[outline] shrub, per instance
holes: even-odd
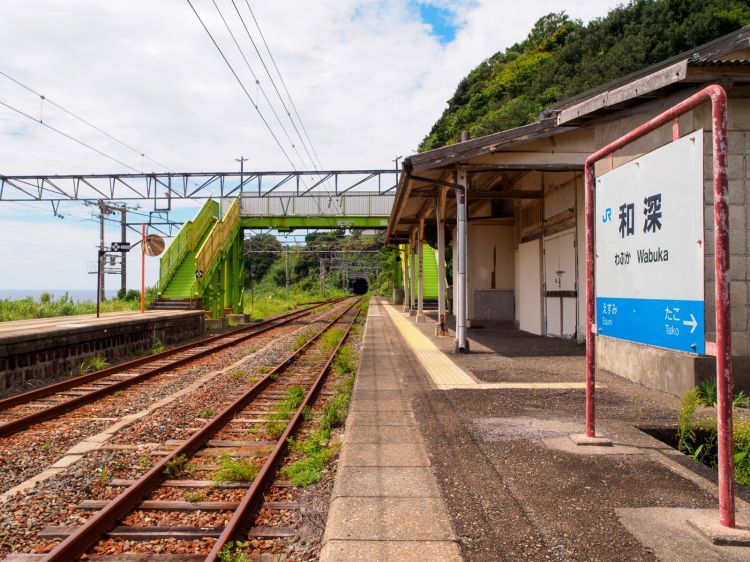
[[[164,345],[160,340],[161,339],[156,338],[153,344],[151,351],[152,354],[156,354],[161,353],[165,350],[165,346]]]
[[[256,477],[258,473],[258,468],[254,461],[245,459],[235,459],[226,454],[221,457],[219,465],[219,469],[212,474],[215,481],[222,482],[235,481],[252,482]]]
[[[106,357],[99,356],[95,356],[87,359],[82,362],[80,366],[80,373],[89,373],[98,371],[103,369],[109,366],[109,363]]]

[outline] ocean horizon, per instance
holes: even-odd
[[[75,302],[88,301],[96,301],[96,288],[91,289],[0,289],[0,300],[20,300],[31,297],[38,301],[42,293],[48,293],[54,296],[54,300],[59,300],[66,292]],[[116,297],[117,293],[119,289],[106,289],[105,294],[107,299]]]

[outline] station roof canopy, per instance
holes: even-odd
[[[530,172],[582,172],[586,157],[595,150],[592,131],[593,126],[613,118],[665,108],[688,97],[709,83],[721,83],[732,89],[733,95],[750,96],[750,25],[737,31],[626,76],[553,105],[544,111],[536,122],[410,156],[402,162],[403,169],[388,224],[385,240],[392,242],[405,239],[419,221],[434,212],[434,200],[456,181],[455,171],[457,166],[465,166],[468,176],[468,200],[517,199],[537,199],[543,197],[542,191],[520,188],[514,180]],[[455,220],[455,208],[449,203],[446,208],[446,218]]]

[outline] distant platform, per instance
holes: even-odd
[[[83,361],[94,356],[105,356],[110,362],[141,353],[149,352],[157,341],[167,345],[179,343],[203,335],[205,331],[204,310],[180,311],[130,311],[101,314],[99,318],[92,314],[4,322],[0,323],[0,390],[20,387],[31,379],[50,378],[75,374]]]

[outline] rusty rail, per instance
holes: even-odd
[[[191,436],[186,442],[164,457],[146,473],[116,497],[104,508],[95,514],[73,533],[42,558],[43,562],[66,562],[79,558],[105,534],[108,530],[137,505],[166,478],[164,471],[168,462],[181,455],[191,456],[207,443],[210,438],[219,431],[240,411],[245,407],[263,390],[270,385],[277,376],[361,300],[357,299],[320,330],[301,347],[288,356],[234,402],[215,416],[202,428]],[[286,439],[288,433],[285,432],[280,439]],[[296,414],[295,421],[300,416]]]
[[[316,304],[297,311],[276,317],[260,323],[244,327],[177,347],[164,352],[135,360],[93,373],[72,378],[0,401],[1,409],[23,404],[118,373],[224,339],[228,340],[208,349],[196,351],[187,356],[176,359],[168,364],[155,367],[137,376],[113,383],[107,386],[38,411],[0,425],[0,438],[8,436],[23,430],[34,424],[48,420],[114,392],[144,381],[158,374],[175,368],[199,358],[222,350],[245,341],[253,337],[306,315],[312,310],[322,305]],[[332,304],[343,299],[331,300]]]
[[[333,360],[348,336],[361,311],[358,311],[324,366],[320,370],[315,381],[272,451],[264,463],[250,488],[246,491],[237,508],[206,558],[206,562],[214,562],[218,560],[220,552],[227,543],[237,537],[239,533],[246,532],[250,522],[257,513],[263,502],[263,496],[288,448],[288,439],[296,430],[303,418],[303,412],[314,400],[318,394],[324,382]]]

